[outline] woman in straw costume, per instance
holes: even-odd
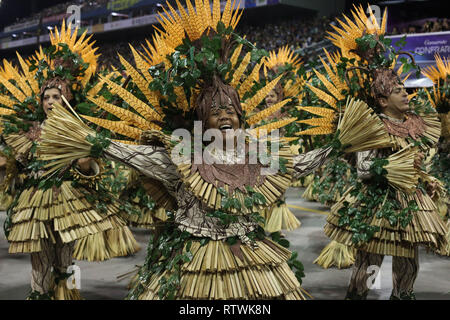
[[[117,214],[119,210],[118,205],[111,202],[102,204],[103,210],[96,205],[100,203],[94,191],[101,172],[101,164],[90,157],[81,157],[67,166],[57,176],[48,174],[44,162],[37,159],[36,147],[42,138],[41,134],[48,114],[57,104],[63,105],[67,102],[82,99],[81,92],[90,85],[96,68],[96,56],[89,39],[84,39],[86,34],[77,40],[77,31],[66,30],[63,23],[61,31],[51,35],[52,47],[38,52],[36,56],[26,61],[18,55],[22,70],[17,70],[9,63],[5,61],[5,67],[14,77],[1,77],[0,107],[3,150],[0,159],[6,163],[6,171],[5,178],[2,182],[3,190],[13,195],[13,200],[7,211],[7,219],[5,223],[5,233],[10,244],[9,253],[30,253],[31,257],[32,270],[30,299],[81,299],[76,283],[73,287],[67,285],[68,274],[67,269],[72,263],[75,252],[75,242],[79,241],[77,251],[89,260],[102,260],[116,256],[120,256],[123,251],[134,252],[138,249],[137,244],[124,222]],[[82,241],[97,234],[100,241]],[[104,233],[109,232],[109,244],[104,243]]]
[[[291,118],[260,126],[260,121],[279,109],[279,105],[248,116],[276,85],[280,77],[274,79],[261,88],[255,80],[262,65],[262,51],[232,32],[239,19],[239,12],[227,1],[224,12],[220,15],[220,1],[214,0],[212,12],[208,1],[198,0],[195,9],[188,0],[187,11],[179,4],[179,14],[168,4],[171,14],[160,15],[162,29],[156,33],[146,56],[133,51],[136,67],[124,63],[139,91],[133,94],[110,81],[105,80],[111,92],[121,97],[132,109],[121,108],[92,97],[91,101],[116,116],[117,120],[109,121],[92,117],[83,118],[123,135],[122,141],[112,141],[95,133],[62,108],[54,109],[48,121],[52,128],[45,128],[43,142],[39,148],[42,159],[53,159],[50,167],[57,172],[76,155],[93,153],[94,149],[103,151],[97,155],[127,164],[147,177],[159,182],[176,201],[176,207],[165,222],[157,223],[150,240],[146,262],[140,271],[138,280],[129,293],[128,299],[305,299],[305,293],[299,281],[303,275],[302,265],[290,251],[265,236],[259,212],[274,204],[289,186],[293,176],[307,174],[322,164],[331,151],[330,147],[295,156],[280,138],[264,135],[264,130],[271,132],[296,120]],[[194,119],[201,123],[200,135],[207,129],[215,129],[214,143],[226,142],[234,146],[240,138],[231,135],[235,130],[252,126],[246,143],[237,145],[235,150],[209,149],[207,145],[203,154],[215,161],[206,163],[198,160],[196,150],[192,155],[190,145],[179,148],[188,140],[166,134],[181,128],[198,130],[193,124]],[[270,139],[270,151],[281,141],[278,161],[280,170],[268,175],[262,173],[270,166],[259,161],[250,164],[250,147],[252,139]],[[253,58],[256,64],[246,77],[242,77]],[[78,143],[68,146],[61,141],[64,136]],[[240,53],[247,48],[252,49],[239,59]],[[183,161],[175,161],[174,156],[184,155]],[[287,241],[280,239],[281,244],[286,245]]]
[[[440,217],[435,206],[428,193],[432,194],[437,184],[435,179],[422,170],[421,165],[424,157],[432,146],[436,144],[440,135],[440,125],[435,112],[426,113],[420,104],[416,112],[412,111],[408,95],[399,76],[402,69],[395,73],[392,68],[395,64],[395,55],[406,53],[394,50],[390,45],[390,41],[384,37],[386,13],[380,27],[373,16],[367,17],[360,6],[352,12],[354,20],[347,19],[347,24],[340,22],[341,27],[334,27],[336,33],[330,33],[333,42],[343,53],[354,56],[353,64],[347,60],[341,60],[337,67],[342,67],[345,78],[340,80],[331,69],[333,82],[326,81],[327,92],[318,89],[314,89],[321,98],[333,107],[339,106],[341,100],[345,100],[344,93],[359,97],[369,103],[377,114],[389,136],[390,146],[376,148],[370,147],[356,153],[357,159],[356,166],[360,180],[345,192],[340,200],[333,206],[325,227],[325,232],[331,239],[357,250],[351,278],[346,298],[351,299],[365,299],[368,293],[369,266],[380,266],[385,255],[393,255],[393,290],[390,299],[415,299],[413,287],[418,271],[418,246],[422,245],[436,251],[442,250],[447,244],[445,236],[448,229]],[[349,78],[350,71],[354,75]]]
[[[365,103],[354,99],[348,99],[341,121],[336,125],[334,115],[320,107],[314,112],[327,115],[320,122],[329,133],[338,130],[330,146],[295,156],[283,142],[285,138],[277,136],[273,131],[293,122],[297,118],[290,118],[263,125],[257,125],[282,106],[276,105],[249,116],[279,81],[280,76],[263,86],[256,82],[264,52],[233,32],[240,14],[228,0],[221,15],[219,1],[213,1],[212,15],[209,1],[198,0],[195,8],[187,1],[187,11],[178,3],[178,12],[168,4],[170,11],[159,16],[163,31],[158,29],[145,56],[133,51],[137,68],[123,60],[136,88],[131,92],[104,78],[111,92],[121,97],[125,103],[118,107],[94,97],[89,98],[92,102],[114,115],[117,120],[107,120],[84,116],[86,120],[103,126],[123,136],[122,141],[113,141],[102,135],[97,134],[68,111],[59,107],[52,110],[39,149],[41,160],[52,160],[48,165],[50,172],[58,172],[67,164],[81,155],[92,155],[109,158],[129,165],[148,177],[159,182],[176,201],[176,207],[165,222],[158,225],[150,240],[146,261],[140,272],[138,281],[129,294],[129,299],[158,299],[167,298],[192,299],[305,299],[304,292],[299,283],[303,274],[303,267],[294,254],[284,248],[289,243],[284,239],[275,239],[280,245],[266,238],[261,223],[260,212],[275,203],[285,192],[294,176],[306,175],[322,164],[334,149],[341,152],[354,152],[390,145],[389,137],[381,121]],[[254,146],[261,143],[268,144],[256,162]],[[252,127],[245,135],[233,135],[236,129]],[[257,64],[242,78],[252,60]],[[208,136],[214,139],[214,143],[204,146]],[[251,51],[239,58],[244,46]],[[190,131],[194,131],[193,150]],[[235,148],[224,148],[224,143]]]

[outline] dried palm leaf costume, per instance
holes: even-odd
[[[440,214],[446,219],[449,226],[450,210],[450,156],[449,152],[450,146],[450,105],[449,94],[450,61],[445,58],[441,58],[437,53],[435,57],[436,63],[436,67],[432,66],[422,71],[423,74],[433,81],[434,85],[431,92],[426,90],[427,97],[433,107],[438,113],[441,123],[441,129],[442,131],[436,154],[432,161],[431,173],[436,177],[442,181],[444,185],[442,194],[436,193],[436,201]],[[450,247],[449,245],[443,253],[449,255],[450,253]],[[450,244],[450,232],[447,236],[447,240]]]
[[[259,212],[274,204],[289,186],[293,176],[308,174],[323,163],[331,151],[329,147],[294,156],[287,145],[280,145],[281,169],[274,175],[261,175],[262,164],[234,163],[217,164],[174,162],[171,157],[181,151],[177,147],[181,139],[172,137],[167,134],[180,127],[192,129],[192,118],[206,123],[214,104],[232,106],[243,126],[256,125],[250,132],[253,137],[260,136],[265,128],[269,133],[297,119],[287,119],[260,126],[259,122],[269,115],[266,110],[248,116],[263,100],[279,81],[278,77],[261,88],[255,85],[255,77],[262,65],[260,51],[247,41],[233,33],[241,13],[228,0],[221,15],[219,0],[214,0],[211,9],[209,1],[197,0],[194,7],[187,1],[187,11],[178,3],[178,12],[168,4],[169,12],[160,15],[162,30],[157,31],[146,55],[135,54],[136,67],[126,63],[127,72],[138,89],[132,93],[105,79],[110,91],[122,98],[129,108],[123,108],[92,98],[93,102],[118,118],[110,121],[91,117],[83,118],[124,136],[122,141],[113,141],[95,133],[64,109],[53,108],[47,124],[54,124],[43,131],[44,141],[38,148],[42,159],[53,160],[49,164],[49,171],[57,172],[77,154],[95,154],[125,163],[150,179],[157,180],[177,203],[166,221],[157,225],[150,241],[146,261],[139,274],[139,279],[129,295],[129,299],[159,299],[163,298],[196,299],[305,299],[305,293],[298,282],[302,275],[302,264],[287,249],[266,237],[260,225]],[[78,142],[69,146],[60,142],[62,137]],[[245,74],[252,56],[257,66]],[[216,157],[233,158],[234,154],[225,153]],[[246,47],[252,50],[240,58]],[[291,268],[297,269],[295,275]]]
[[[33,59],[25,60],[18,54],[21,69],[14,69],[10,63],[5,62],[5,68],[10,74],[9,78],[3,74],[0,78],[1,87],[0,108],[3,149],[2,154],[8,157],[5,179],[2,184],[3,190],[13,195],[13,201],[7,210],[7,219],[5,223],[5,231],[10,244],[9,253],[30,253],[32,266],[31,294],[29,298],[80,299],[79,290],[68,288],[66,284],[68,275],[65,270],[72,264],[73,255],[91,260],[100,260],[135,252],[138,248],[137,243],[125,223],[118,215],[119,208],[117,203],[104,203],[104,209],[100,211],[94,190],[100,176],[101,164],[91,159],[89,173],[82,173],[72,162],[57,175],[51,175],[45,168],[45,163],[37,159],[36,147],[42,139],[42,131],[45,126],[46,117],[43,106],[44,95],[47,89],[57,88],[65,101],[72,100],[74,96],[90,86],[96,67],[97,55],[89,38],[85,39],[86,32],[77,40],[77,29],[73,32],[63,24],[61,30],[51,34],[52,47],[44,52],[42,47]],[[105,244],[103,232],[107,235],[109,241]],[[98,235],[97,240],[87,240]],[[76,249],[74,241],[78,241]]]
[[[383,125],[379,130],[387,133],[390,141],[388,146],[367,147],[362,151],[356,153],[358,175],[361,180],[344,193],[342,197],[332,208],[325,227],[325,232],[332,240],[357,249],[356,257],[347,297],[351,299],[364,299],[368,294],[367,280],[370,274],[367,269],[371,265],[381,265],[384,255],[393,255],[393,288],[391,299],[414,299],[413,286],[418,270],[418,246],[422,245],[436,251],[442,250],[447,244],[445,237],[448,229],[438,214],[437,209],[427,192],[427,183],[434,179],[421,169],[417,169],[414,164],[418,152],[425,154],[438,141],[440,134],[440,125],[435,112],[427,113],[417,113],[410,111],[405,114],[405,121],[393,119],[381,113],[377,116]],[[392,68],[395,64],[395,54],[405,53],[392,51],[389,40],[384,39],[386,12],[380,27],[373,16],[367,17],[361,6],[352,11],[353,21],[344,15],[345,22],[338,19],[340,26],[333,26],[336,32],[330,34],[330,39],[340,50],[342,55],[355,57],[354,64],[347,63],[343,60],[337,65],[331,63],[331,68],[324,65],[330,79],[324,77],[322,81],[326,89],[312,88],[316,95],[333,108],[323,113],[323,118],[317,118],[310,124],[318,126],[305,132],[319,134],[334,129],[322,124],[329,115],[344,108],[345,101],[344,90],[351,95],[366,102],[379,112],[377,101],[380,97],[389,97],[395,87],[403,82]],[[365,122],[364,127],[356,137],[364,136],[371,125]],[[345,75],[344,79],[338,76],[338,67]]]

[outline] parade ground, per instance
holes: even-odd
[[[323,228],[329,208],[315,202],[306,201],[301,198],[303,188],[290,188],[286,195],[287,202],[291,210],[301,222],[301,227],[293,231],[285,232],[286,237],[291,243],[291,248],[299,253],[299,259],[304,264],[305,274],[303,281],[303,286],[316,300],[340,300],[344,299],[351,273],[351,269],[324,269],[313,263],[323,248],[328,243],[328,239],[323,232]],[[132,230],[141,247],[139,252],[131,256],[113,259],[108,261],[98,262],[75,261],[81,272],[81,293],[84,299],[91,300],[121,300],[125,298],[130,277],[123,276],[128,273],[132,275],[136,267],[143,264],[150,231],[132,228]],[[30,256],[26,254],[8,254],[8,244],[2,231],[0,241],[0,300],[24,300],[30,289],[30,275],[31,269]],[[420,269],[414,288],[417,300],[450,300],[449,257],[440,257],[421,248],[419,253]],[[379,277],[369,295],[367,299],[378,300],[388,300],[392,289],[392,277],[391,266],[392,258],[388,256],[384,260]],[[2,226],[5,219],[5,212],[0,212],[0,222]]]

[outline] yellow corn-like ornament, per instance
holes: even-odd
[[[292,100],[289,98],[275,104],[270,107],[263,110],[257,113],[248,119],[247,122],[250,126],[257,123],[271,115],[280,109],[289,102]]]
[[[245,101],[245,112],[250,113],[269,93],[273,89],[280,79],[281,79],[282,75],[280,75],[269,83],[263,88],[258,91],[254,96]]]
[[[279,129],[297,120],[297,118],[293,117],[281,120],[258,127],[251,130],[249,130],[249,133],[258,137],[260,137],[260,135],[263,131],[268,133],[266,134],[268,134],[272,131],[278,129]]]
[[[334,97],[315,87],[309,84],[306,85],[315,93],[317,97],[335,109],[337,109],[336,102],[337,104],[337,100]]]
[[[142,132],[142,130],[138,129],[122,123],[117,122],[119,121],[114,121],[93,117],[82,115],[80,116],[91,122],[109,130],[115,132],[133,139],[139,139]]]
[[[317,127],[304,130],[296,133],[296,135],[321,135],[330,134],[334,132],[336,128],[334,127],[336,126],[327,126],[325,127]]]

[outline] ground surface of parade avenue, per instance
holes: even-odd
[[[329,208],[318,203],[303,200],[300,196],[304,188],[290,188],[286,194],[286,203],[302,224],[296,231],[284,232],[293,249],[299,253],[299,259],[304,265],[306,275],[303,282],[303,286],[315,299],[340,300],[344,299],[351,272],[351,269],[339,270],[334,268],[325,270],[313,263],[328,241],[323,232],[323,228]],[[143,264],[150,231],[132,228],[132,230],[141,247],[140,251],[133,256],[112,259],[104,262],[97,262],[75,261],[76,265],[80,267],[81,275],[81,293],[84,299],[91,300],[119,300],[125,298],[130,277],[119,277],[136,270],[136,266]],[[8,254],[8,244],[2,231],[0,239],[0,300],[22,300],[28,295],[31,267],[29,254]],[[414,287],[417,300],[446,300],[450,299],[449,257],[443,258],[419,249],[420,271]],[[392,274],[391,269],[392,257],[387,256],[384,261],[380,273],[380,280],[375,282],[375,286],[368,295],[368,300],[389,300],[392,288]],[[5,219],[5,212],[0,212],[0,222],[2,226]]]

